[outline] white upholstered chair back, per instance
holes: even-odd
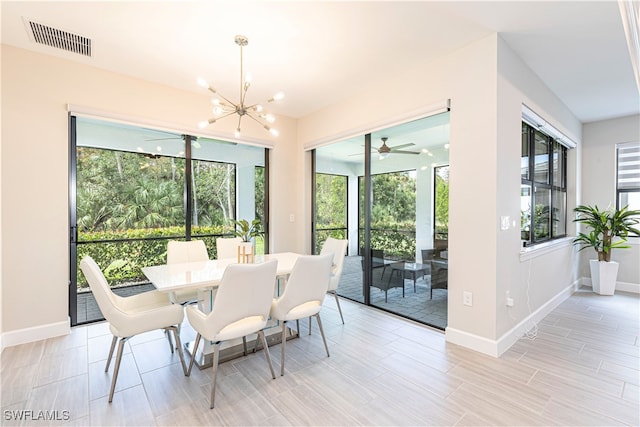
[[[232,238],[216,238],[217,255],[217,259],[236,258],[237,256],[237,248],[243,240],[239,237]]]

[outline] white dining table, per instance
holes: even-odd
[[[213,305],[214,293],[220,282],[227,266],[238,263],[236,258],[159,265],[145,267],[141,270],[158,291],[169,293],[173,291],[192,289],[198,289],[198,303],[200,310],[207,313],[211,311]],[[281,279],[291,273],[297,260],[302,255],[291,252],[254,255],[254,263],[260,263],[271,260],[277,260],[277,288],[274,287],[275,295],[279,295]],[[205,340],[201,350],[197,351],[195,363],[201,370],[212,365],[213,345]],[[184,343],[185,351],[193,355],[193,342]],[[230,343],[227,347],[235,347],[237,343]]]
[[[215,289],[219,284],[226,267],[231,264],[237,264],[237,258],[229,258],[216,260],[170,264],[143,267],[142,271],[156,289],[162,292],[169,292],[190,289]],[[253,263],[260,263],[275,259],[277,260],[277,276],[285,276],[291,272],[300,254],[289,252],[255,255]]]

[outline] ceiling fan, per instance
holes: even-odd
[[[393,153],[404,154],[411,154],[416,155],[421,154],[418,152],[401,150],[404,148],[415,145],[414,143],[410,143],[402,144],[392,147],[387,146],[386,143],[389,137],[381,137],[382,145],[376,149],[379,154],[381,158],[386,158],[389,154]]]

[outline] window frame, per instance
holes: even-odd
[[[620,172],[622,169],[620,163],[621,158],[620,151],[621,149],[625,150],[630,148],[633,150],[637,149],[640,157],[640,141],[632,141],[623,143],[616,144],[615,158],[616,164],[615,174],[616,198],[616,209],[618,210],[622,208],[621,199],[622,195],[635,194],[637,193],[640,198],[640,179],[637,179],[637,185],[624,186],[621,189],[621,176]],[[629,235],[635,237],[640,237],[640,235],[634,234]],[[636,170],[640,171],[640,165],[638,165]],[[637,173],[635,168],[633,170],[634,174]],[[629,208],[633,210],[633,207]]]
[[[521,171],[521,199],[522,197],[522,190],[525,186],[529,188],[528,196],[530,201],[528,213],[521,209],[521,238],[523,245],[527,247],[567,237],[567,147],[559,141],[540,128],[536,128],[523,120],[521,130],[521,159],[523,155],[522,149],[528,148],[527,172],[526,178]],[[541,215],[536,215],[535,195],[538,190],[548,191],[548,207],[546,225],[547,231],[544,236],[536,237],[535,227],[536,219]],[[547,167],[546,182],[536,181],[536,167],[536,146],[540,141],[540,136],[544,137],[547,145],[546,162],[538,163],[538,169]],[[564,226],[564,230],[556,232],[553,224],[554,218],[552,214],[556,209],[560,209],[560,216],[559,220]],[[563,206],[556,206],[557,200],[564,200]],[[529,218],[528,223],[522,221],[526,214]],[[525,227],[528,224],[529,228],[527,239]],[[561,156],[559,160],[554,161],[557,153]],[[521,160],[521,169],[523,164]]]

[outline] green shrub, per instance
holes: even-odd
[[[168,240],[184,240],[184,227],[177,226],[173,227],[146,229],[135,229],[116,231],[105,231],[80,233],[77,248],[77,257],[78,263],[85,256],[91,256],[101,268],[107,280],[111,286],[140,283],[148,281],[141,270],[142,267],[162,264],[166,264],[166,249]],[[199,226],[193,227],[192,238],[203,239],[211,257],[215,257],[215,239],[223,233],[222,226]],[[89,287],[86,280],[78,265],[77,274],[77,288],[81,289]]]

